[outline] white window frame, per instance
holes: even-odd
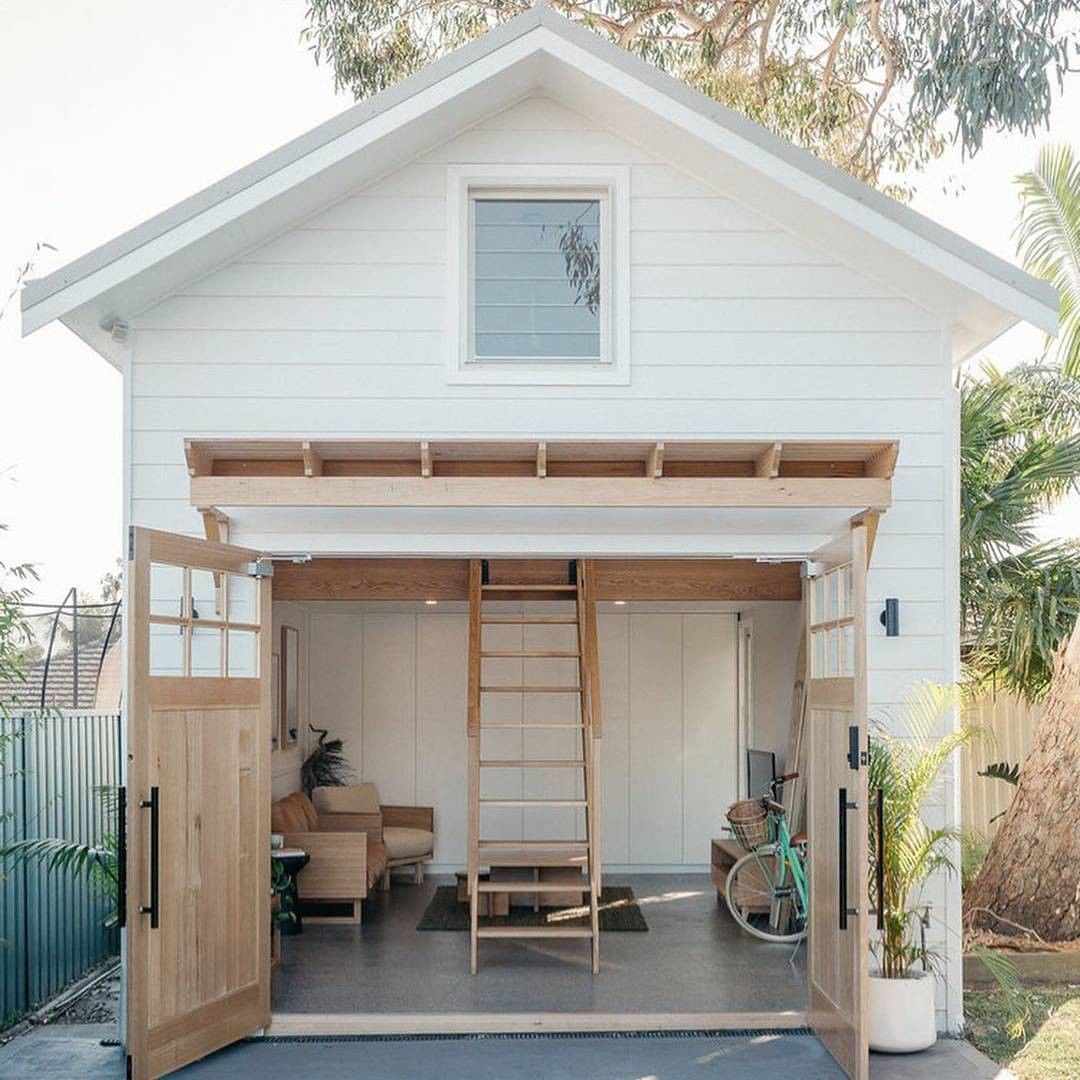
[[[477,167],[449,166],[447,189],[447,378],[450,383],[500,385],[628,384],[630,380],[630,184],[628,167],[505,165]],[[600,360],[558,357],[530,359],[476,358],[473,349],[473,203],[476,198],[521,199],[599,199],[601,215],[601,247]]]

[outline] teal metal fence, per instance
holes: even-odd
[[[114,714],[18,714],[0,718],[0,733],[3,737],[3,761],[0,767],[0,846],[28,838],[59,837],[71,841],[98,842],[116,829],[99,790],[119,786],[121,773],[120,717]],[[119,931],[105,926],[111,903],[87,876],[35,865],[4,863],[0,871],[0,1028],[60,991],[63,987],[119,951]]]

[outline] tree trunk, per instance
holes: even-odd
[[[971,924],[1003,933],[1020,932],[1001,919],[1032,929],[1047,941],[1080,938],[1080,623],[1056,659],[1052,684],[1034,734],[1032,749],[1021,769],[1017,792],[999,827],[979,874],[964,899]]]

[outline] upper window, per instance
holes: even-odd
[[[503,164],[483,167],[448,166],[448,334],[450,381],[522,385],[629,382],[630,226],[629,170],[619,166],[533,166]]]
[[[472,228],[471,334],[472,358],[479,361],[601,361],[606,282],[609,271],[604,254],[605,205],[600,198],[538,198],[533,195],[512,198],[477,196],[470,197]]]

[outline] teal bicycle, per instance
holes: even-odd
[[[747,853],[734,864],[728,873],[725,889],[726,903],[735,921],[754,937],[774,943],[799,942],[806,936],[808,919],[807,838],[804,833],[790,835],[784,806],[777,799],[778,788],[784,783],[798,778],[797,772],[772,780],[766,795],[733,803],[727,813],[732,833]]]

